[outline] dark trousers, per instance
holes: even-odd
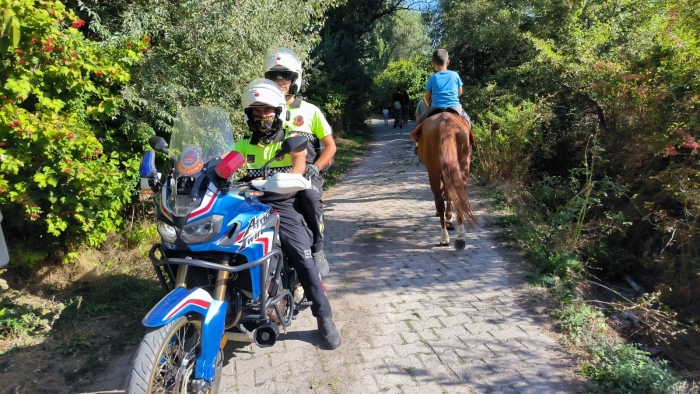
[[[311,232],[304,224],[302,216],[294,208],[294,198],[286,200],[266,203],[279,212],[280,220],[280,237],[284,251],[291,265],[295,269],[306,296],[312,303],[311,310],[314,317],[332,317],[332,310],[318,269],[313,260],[311,253]]]
[[[402,124],[402,113],[401,109],[394,109],[394,123],[393,127],[395,127]]]
[[[323,251],[324,243],[323,231],[324,231],[323,213],[322,194],[323,196],[322,180],[317,178],[311,178],[312,188],[300,191],[296,194],[295,205],[296,210],[301,213],[308,227],[312,233],[312,240],[311,249],[312,253],[317,253]]]
[[[408,123],[409,113],[409,106],[408,104],[404,104],[403,106],[402,104],[402,119],[404,124],[406,124]]]

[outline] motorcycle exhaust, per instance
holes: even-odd
[[[262,348],[269,347],[273,346],[276,342],[279,332],[278,324],[274,323],[267,323],[253,331],[253,337],[255,344]]]

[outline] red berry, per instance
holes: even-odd
[[[86,23],[83,20],[79,19],[73,22],[72,22],[71,26],[77,29],[83,26]]]
[[[127,46],[130,47],[134,46],[133,45],[133,43],[129,42],[127,42]]]
[[[17,49],[14,51],[16,54],[20,54],[20,55],[24,53],[25,52],[21,49]]]
[[[146,36],[145,39],[146,42],[151,42],[151,38],[150,36]]]

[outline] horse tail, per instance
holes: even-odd
[[[468,129],[464,129],[463,126],[468,126],[466,121],[462,122],[457,121],[451,117],[449,117],[441,122],[440,132],[441,170],[446,195],[452,200],[457,217],[462,219],[462,221],[473,227],[479,222],[476,217],[466,194],[468,183],[468,160],[464,159],[460,160],[459,154],[466,155],[470,152],[469,137]],[[467,152],[463,151],[466,146]]]

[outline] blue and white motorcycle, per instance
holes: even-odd
[[[145,152],[140,167],[141,189],[155,195],[157,226],[162,242],[153,246],[149,255],[161,284],[168,293],[142,320],[149,329],[133,358],[126,393],[217,393],[221,379],[224,347],[227,340],[255,342],[260,347],[274,346],[279,334],[279,326],[288,327],[300,303],[293,294],[297,281],[296,273],[287,263],[280,245],[278,213],[257,198],[266,192],[289,193],[311,187],[309,181],[299,175],[279,174],[246,183],[231,183],[230,178],[247,160],[236,152],[228,152],[234,142],[228,114],[222,108],[190,107],[182,110],[176,121],[169,146],[161,137],[152,137],[148,142],[154,150]],[[307,148],[304,136],[287,139],[275,158]],[[155,160],[156,151],[168,155],[172,163],[164,177],[156,171]]]

